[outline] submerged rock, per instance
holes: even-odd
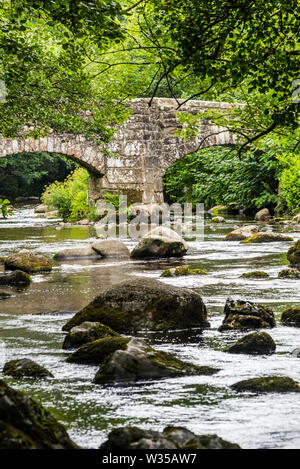
[[[60,251],[53,256],[54,259],[59,260],[65,259],[84,258],[98,258],[99,256],[92,248],[91,246],[87,246],[83,247],[66,249]]]
[[[245,330],[249,329],[270,328],[275,327],[276,325],[274,314],[271,309],[265,307],[259,304],[243,300],[234,300],[228,297],[224,309],[225,317],[222,324],[218,330],[222,331],[238,329]]]
[[[290,392],[300,392],[300,383],[299,383],[288,377],[275,376],[266,377],[256,378],[245,380],[238,382],[231,386],[235,390],[241,392],[241,391],[262,392],[277,392],[281,393]]]
[[[168,426],[161,432],[150,430],[144,430],[137,427],[132,427],[128,426],[114,429],[108,436],[108,440],[101,445],[100,450],[113,451],[133,449],[220,449],[240,449],[240,445],[226,441],[214,434],[202,435],[197,435],[184,427]]]
[[[253,272],[248,272],[241,275],[241,278],[253,278],[257,279],[264,278],[268,278],[269,276],[269,274],[263,271],[251,271]]]
[[[206,274],[208,273],[201,269],[192,269],[186,266],[182,266],[172,269],[168,269],[162,272],[163,273],[159,276],[162,277],[175,277],[180,276],[199,275],[208,275]]]
[[[21,270],[28,273],[33,273],[37,272],[50,271],[52,270],[52,265],[48,258],[44,256],[33,251],[24,249],[15,254],[8,256],[5,260],[5,270]]]
[[[234,344],[225,350],[226,352],[233,353],[258,354],[270,354],[274,353],[276,349],[276,345],[274,341],[270,335],[264,332],[255,332],[241,338]]]
[[[69,330],[85,321],[100,322],[111,327],[115,332],[124,333],[145,330],[165,330],[209,327],[206,308],[199,294],[189,289],[167,285],[157,280],[146,278],[135,278],[112,286],[99,295],[87,306],[80,311],[64,325],[63,330]]]
[[[15,378],[21,378],[25,377],[32,378],[36,379],[49,377],[53,377],[53,374],[46,369],[46,368],[42,366],[30,359],[15,359],[17,360],[12,360],[8,362],[4,365],[3,370],[4,375],[12,376]]]
[[[255,220],[260,221],[268,221],[270,218],[270,213],[268,209],[269,208],[265,208],[256,213],[255,218]]]
[[[184,256],[187,251],[187,245],[183,238],[174,231],[169,228],[159,226],[143,236],[138,244],[131,253],[131,257],[137,259],[157,258],[180,257]]]
[[[269,233],[263,232],[265,233],[257,233],[250,237],[241,241],[243,243],[259,243],[276,242],[293,241],[293,238],[290,237],[279,233]]]
[[[14,286],[15,285],[30,285],[31,281],[32,281],[30,276],[26,273],[20,270],[16,270],[8,274],[0,275],[0,285]]]
[[[119,336],[119,334],[115,332],[110,328],[98,322],[90,322],[86,321],[78,326],[72,328],[65,338],[63,344],[62,349],[68,349],[77,348],[85,344],[102,338],[115,336]]]
[[[143,339],[115,338],[112,337],[98,340],[85,345],[71,355],[68,359],[69,362],[96,364],[100,364],[100,367],[94,379],[95,384],[100,384],[110,382],[131,381],[135,381],[143,379],[156,379],[170,377],[189,375],[211,375],[220,370],[206,366],[199,366],[179,360],[174,355],[153,349]]]
[[[279,278],[287,278],[296,279],[300,278],[300,269],[290,267],[279,272],[278,277]]]
[[[208,222],[211,223],[221,223],[225,222],[225,218],[220,216],[215,216],[217,217],[212,217],[210,221]]]
[[[292,246],[291,246],[287,253],[287,258],[291,265],[300,266],[300,239]]]
[[[0,290],[0,300],[2,300],[10,298],[12,295],[8,293],[4,292],[1,292]]]
[[[286,325],[300,327],[300,306],[294,306],[289,308],[283,312],[281,318],[281,322]]]
[[[238,228],[237,228],[225,236],[224,240],[227,241],[240,241],[248,238],[252,236],[257,233],[258,233],[259,229],[256,225],[249,225]]]
[[[4,381],[0,380],[0,449],[76,449],[77,447],[69,437],[64,427],[41,405],[23,393],[15,390],[8,386]]]
[[[115,240],[101,240],[103,241],[98,241],[92,244],[92,249],[98,254],[102,256],[100,257],[109,257],[122,258],[122,257],[126,258],[130,257],[130,252],[126,245],[123,243],[119,241]]]

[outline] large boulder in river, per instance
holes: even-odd
[[[67,361],[74,363],[99,364],[100,367],[94,379],[95,383],[100,384],[109,382],[132,381],[143,379],[156,379],[170,377],[189,375],[211,375],[220,370],[206,366],[202,367],[181,361],[171,354],[153,349],[144,340],[119,337],[108,337],[84,345],[78,350],[68,357]]]
[[[35,208],[34,212],[40,214],[40,213],[44,214],[45,213],[49,211],[47,210],[49,210],[47,205],[41,204],[39,205]]]
[[[53,256],[54,259],[59,260],[69,259],[84,258],[98,258],[99,256],[92,248],[90,245],[82,247],[65,249],[60,251]]]
[[[0,449],[76,449],[77,447],[69,437],[65,429],[45,408],[23,393],[15,390],[8,386],[4,381],[0,380]]]
[[[281,234],[282,233],[275,233],[265,232],[263,233],[257,233],[248,238],[241,241],[241,243],[263,243],[278,242],[293,241],[293,238],[289,236]]]
[[[187,251],[187,244],[180,235],[170,228],[159,226],[143,236],[138,244],[131,253],[131,257],[138,259],[157,258],[180,257],[184,256]]]
[[[234,390],[241,392],[245,391],[254,392],[276,392],[280,393],[293,392],[300,392],[300,383],[295,381],[289,377],[275,376],[268,376],[270,377],[251,378],[253,379],[244,380],[236,383],[231,386]]]
[[[103,338],[108,337],[119,336],[119,334],[115,332],[109,327],[102,324],[98,322],[90,322],[86,321],[78,326],[72,328],[66,336],[64,340],[62,348],[67,349],[77,348],[87,343]]]
[[[31,281],[31,277],[26,273],[20,270],[16,270],[8,274],[0,275],[0,285],[12,286],[16,286],[20,285],[24,286],[26,285],[30,285]]]
[[[300,327],[300,306],[294,306],[287,309],[282,313],[281,320],[282,323],[289,326],[293,326]]]
[[[42,366],[30,359],[16,359],[8,362],[4,365],[3,370],[3,374],[11,376],[15,378],[22,378],[26,377],[34,379],[38,379],[42,378],[53,377],[53,374],[46,369],[46,368]]]
[[[147,329],[154,330],[165,330],[209,327],[206,308],[199,294],[189,289],[167,285],[157,280],[146,278],[134,278],[112,286],[99,295],[88,305],[80,311],[64,325],[63,330],[69,330],[85,321],[100,322],[120,333],[134,332]]]
[[[227,241],[240,241],[248,238],[252,236],[258,232],[259,228],[255,225],[248,225],[238,228],[237,228],[225,236],[224,240]]]
[[[276,349],[276,345],[274,341],[270,335],[265,332],[255,332],[245,336],[240,339],[234,344],[225,350],[230,353],[239,354],[270,354],[274,353]]]
[[[241,330],[265,328],[271,328],[276,326],[274,314],[271,309],[265,307],[259,304],[253,303],[249,301],[239,300],[234,300],[228,297],[224,309],[225,317],[222,324],[218,330],[222,332],[223,331],[239,329]]]
[[[96,253],[102,257],[126,258],[130,257],[130,252],[126,245],[123,243],[119,241],[115,240],[104,240],[100,241],[97,241],[91,245],[92,248]]]
[[[261,222],[268,221],[270,218],[270,213],[268,209],[269,208],[265,208],[256,213],[255,218],[255,220]]]
[[[300,266],[300,239],[292,246],[291,246],[287,253],[287,258],[291,265],[293,265]]]
[[[197,435],[184,427],[168,426],[161,432],[150,430],[144,430],[137,427],[126,426],[115,429],[109,433],[108,440],[101,445],[100,449],[104,451],[115,452],[140,449],[144,450],[151,449],[184,449],[188,450],[197,449],[206,449],[210,450],[217,449],[241,449],[239,445],[226,441],[214,434],[202,435]]]
[[[37,253],[33,251],[24,249],[15,254],[8,256],[5,260],[5,270],[21,270],[28,273],[45,272],[52,270],[52,265],[48,258],[43,255]]]

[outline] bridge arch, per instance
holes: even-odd
[[[72,159],[89,170],[91,174],[89,188],[89,198],[95,202],[102,198],[105,192],[113,192],[119,189],[128,196],[128,202],[140,202],[148,204],[163,202],[162,178],[166,170],[177,160],[188,154],[209,146],[232,145],[236,143],[235,136],[229,133],[226,129],[217,127],[207,120],[201,122],[199,135],[193,140],[185,141],[177,135],[182,126],[178,120],[177,109],[178,103],[175,99],[163,98],[154,98],[149,104],[149,99],[139,97],[128,104],[132,109],[132,115],[117,130],[107,148],[114,156],[108,157],[104,154],[102,145],[97,146],[91,140],[79,135],[49,133],[47,137],[36,140],[31,138],[0,139],[0,158],[9,155],[27,152],[45,152],[62,154]],[[215,109],[227,111],[234,106],[228,103],[199,101],[188,101],[180,107],[180,112],[187,112],[194,114]]]

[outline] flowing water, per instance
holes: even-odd
[[[14,296],[0,301],[0,369],[5,361],[15,358],[30,358],[45,366],[54,374],[54,378],[40,381],[5,379],[10,384],[42,402],[68,429],[70,435],[77,444],[87,448],[97,448],[112,428],[128,424],[160,430],[170,424],[185,426],[199,434],[214,433],[245,448],[295,448],[300,446],[299,416],[300,412],[300,395],[295,393],[259,395],[249,393],[237,394],[229,386],[242,379],[271,375],[287,376],[299,380],[299,359],[289,353],[299,346],[299,329],[280,325],[280,313],[289,305],[300,304],[299,280],[277,279],[278,273],[287,263],[285,254],[291,242],[250,245],[222,241],[223,237],[236,225],[249,224],[247,220],[230,216],[225,224],[217,225],[206,224],[204,240],[199,232],[189,243],[188,255],[182,260],[155,261],[109,260],[80,260],[56,263],[51,273],[33,275],[33,285],[25,289],[0,288]],[[65,363],[68,352],[61,349],[64,336],[62,325],[101,291],[111,285],[134,275],[155,278],[159,278],[161,271],[175,265],[185,265],[206,270],[209,275],[162,279],[167,283],[191,288],[200,293],[207,307],[211,328],[204,331],[175,331],[168,333],[140,333],[157,348],[174,353],[178,357],[199,365],[210,365],[222,370],[213,376],[187,377],[132,383],[127,386],[107,385],[96,385],[91,382],[98,367]],[[31,207],[20,208],[10,220],[0,220],[0,254],[4,255],[25,248],[31,248],[49,256],[63,248],[83,246],[95,239],[95,228],[81,226],[59,229],[56,221],[36,218]],[[228,296],[256,301],[271,307],[276,315],[277,327],[267,331],[277,343],[276,354],[269,356],[256,356],[227,354],[221,350],[244,335],[238,332],[217,332],[223,318],[223,307]],[[240,279],[241,274],[251,270],[264,270],[271,276],[265,280]],[[124,239],[130,249],[137,243],[133,240]],[[300,238],[300,232],[290,231],[295,240]],[[265,229],[276,231],[279,227],[264,225]]]

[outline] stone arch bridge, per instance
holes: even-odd
[[[150,107],[148,98],[134,99],[130,104],[132,108],[132,114],[129,119],[120,126],[107,147],[116,156],[110,157],[105,156],[102,145],[98,146],[80,135],[49,133],[47,137],[36,140],[32,139],[0,139],[0,157],[11,155],[23,152],[55,152],[69,157],[88,169],[91,174],[89,188],[89,198],[95,202],[101,198],[105,192],[113,192],[119,189],[128,196],[128,202],[139,202],[147,204],[163,202],[162,178],[166,170],[176,161],[182,157],[199,149],[211,146],[235,144],[235,136],[229,133],[226,129],[217,127],[207,120],[201,122],[199,135],[194,140],[186,141],[174,134],[183,127],[178,121],[176,109],[178,105],[176,100],[167,98],[154,98]],[[219,109],[229,110],[233,105],[220,102],[191,101],[184,104],[178,111],[194,114],[204,111]]]

